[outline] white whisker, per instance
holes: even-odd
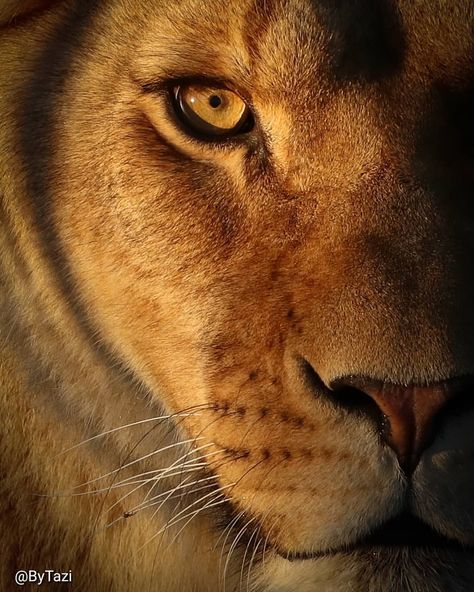
[[[189,483],[181,483],[177,486],[166,491],[161,493],[150,500],[149,499],[146,505],[142,502],[134,507],[127,511],[127,514],[132,515],[161,503],[160,501],[151,501],[154,500],[158,500],[169,493],[173,494],[180,489],[190,488],[203,482],[208,481],[212,479],[217,479],[213,476],[202,479],[196,480]],[[194,493],[203,489],[207,487],[211,487],[215,484],[210,484],[192,491],[189,493]],[[112,526],[115,523],[123,518],[123,516],[121,516],[112,522],[106,525],[108,527]],[[170,499],[174,499],[173,497]]]
[[[240,576],[240,585],[239,583],[240,588],[238,589],[242,589],[245,566],[245,563],[249,549],[253,539],[257,534],[259,530],[259,529],[258,525],[254,530],[247,543],[243,557],[242,562]]]
[[[175,516],[162,528],[152,537],[139,548],[139,550],[145,546],[155,538],[176,524],[188,518],[191,514],[185,514],[183,517],[182,514],[188,511],[192,507],[201,502],[205,499],[211,496],[224,496],[223,490],[229,488],[234,484],[231,484],[205,495],[194,502],[182,510]],[[196,513],[205,508],[200,508],[199,510],[195,511]],[[222,503],[226,501],[225,497]]]
[[[226,576],[231,557],[234,551],[237,546],[239,541],[242,537],[250,524],[257,519],[253,517],[248,520],[234,538],[234,539],[229,550],[224,568],[223,576],[222,578],[223,592],[225,592],[226,588]]]
[[[213,452],[209,453],[205,453],[196,458],[193,459],[182,464],[178,473],[178,475],[181,471],[183,475],[187,472],[188,466],[190,463],[192,468],[199,466],[204,467],[208,466],[207,462],[198,463],[200,462],[197,462],[203,459],[208,459],[209,457],[221,454],[220,450]],[[148,492],[143,501],[145,502],[149,497],[156,486],[164,477],[169,477],[170,475],[162,473]],[[198,452],[206,447],[213,446],[213,442],[208,445],[204,446],[194,450],[193,452]],[[173,463],[172,466],[177,463]]]
[[[251,557],[248,569],[247,579],[247,583],[246,588],[247,592],[250,592],[250,583],[252,566],[259,547],[261,546],[262,540],[259,540],[255,547]]]
[[[105,474],[99,477],[93,479],[72,488],[75,489],[82,487],[106,478],[107,477],[127,468],[146,459],[170,449],[196,441],[197,439],[193,438],[187,440],[174,443],[167,446],[154,451],[147,454]]]
[[[157,484],[165,478],[170,478],[170,477],[195,471],[206,466],[206,463],[197,463],[201,458],[205,458],[206,455],[202,455],[196,459],[191,460],[184,463],[180,466],[178,471],[174,473],[169,472],[178,465],[179,467],[179,462],[196,452],[213,445],[211,443],[190,451],[175,461],[169,466],[164,469],[161,469],[158,475],[150,478],[147,482],[150,483],[154,482],[142,503],[146,501],[151,492]],[[117,505],[138,489],[144,486],[144,483],[122,497],[109,507],[108,512],[109,512]]]
[[[151,517],[152,520],[156,515],[158,513],[168,500],[170,496],[168,496],[161,502],[153,513]],[[216,453],[212,453],[208,455],[210,456],[213,454],[218,454],[219,452],[218,450]],[[207,463],[204,464],[207,466]]]
[[[171,541],[170,546],[175,542],[181,533],[192,520],[201,512],[206,509],[213,507],[222,503],[226,502],[225,494],[221,493],[224,498],[220,502],[216,503],[210,503],[216,501],[219,497],[214,499],[209,502],[203,507],[196,510],[192,513],[190,517],[176,534]],[[177,523],[175,522],[170,525],[172,526]],[[216,491],[211,493],[217,493]]]
[[[187,417],[196,415],[199,413],[182,413],[174,415],[173,414],[144,419],[111,429],[95,435],[72,446],[62,451],[52,458],[56,458],[64,454],[90,442],[118,431],[139,425],[156,421],[156,422],[161,421],[167,419],[178,417]]]
[[[221,534],[214,548],[215,548],[227,530],[227,533],[223,542],[219,558],[219,567],[218,569],[219,577],[221,580],[222,569],[222,565],[226,544],[234,526],[238,522],[240,518],[245,515],[245,511],[242,511],[234,517],[226,527]]]

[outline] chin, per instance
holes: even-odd
[[[468,550],[376,546],[359,548],[350,552],[325,555],[310,559],[297,559],[289,560],[275,553],[272,557],[266,560],[256,584],[256,589],[260,592],[458,592],[472,592],[472,583],[474,575],[474,555]]]

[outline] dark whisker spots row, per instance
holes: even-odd
[[[312,450],[307,448],[294,450],[290,450],[287,448],[270,450],[269,448],[251,450],[247,448],[237,448],[225,446],[217,443],[214,443],[217,447],[222,449],[223,453],[231,457],[235,460],[244,459],[254,459],[268,460],[272,459],[289,461],[294,460],[299,460],[303,458],[307,460],[311,460],[314,458],[314,454]]]
[[[306,420],[304,417],[293,415],[287,411],[276,411],[272,410],[267,407],[258,407],[252,408],[247,406],[241,405],[234,407],[227,401],[216,402],[211,406],[211,410],[217,413],[224,415],[235,416],[243,419],[248,414],[255,414],[262,420],[266,418],[278,421],[278,422],[288,424],[299,429],[306,429],[312,432],[316,429],[314,424]]]

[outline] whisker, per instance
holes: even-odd
[[[106,478],[107,477],[115,474],[122,470],[153,456],[176,447],[190,443],[195,442],[194,438],[186,440],[177,442],[164,447],[149,453],[141,457],[123,465],[118,468],[98,477],[73,487],[75,489],[82,487]]]
[[[53,457],[53,459],[57,458],[75,449],[99,438],[104,437],[118,431],[139,425],[141,425],[155,421],[157,422],[176,417],[188,417],[199,414],[197,413],[180,413],[178,414],[172,414],[160,416],[149,418],[134,422],[110,429],[101,433],[97,434],[78,443],[62,451]]]
[[[186,492],[180,491],[175,495],[174,495],[169,499],[183,498],[183,493],[188,497],[200,491],[211,488],[215,488],[215,483],[210,483],[195,489],[188,489]],[[150,504],[143,507],[138,510],[139,511],[146,509],[155,505],[160,502],[151,502]],[[197,484],[204,480],[199,480],[185,485],[185,487],[190,487]],[[182,489],[181,487],[178,489]]]
[[[188,488],[203,482],[216,479],[216,476],[209,477],[193,481],[190,483],[180,483],[179,485],[159,494],[148,500],[148,503],[142,502],[129,510],[128,509],[128,513],[132,513],[134,514],[160,503],[162,503],[158,500],[169,493],[173,494],[180,489]],[[205,487],[210,487],[214,484],[210,484]],[[116,519],[112,524],[120,519]],[[192,476],[192,475],[188,477],[189,480]]]
[[[130,476],[116,483],[125,483],[132,480],[149,475],[153,475],[146,480],[149,481],[160,478],[163,474],[168,472],[171,466],[155,469],[147,471]],[[194,467],[203,467],[207,466],[207,462],[198,462],[207,457],[206,455],[202,455],[197,458],[187,461],[183,463],[183,468]],[[194,451],[190,451],[190,453],[188,453],[179,459],[184,458],[189,455]],[[180,473],[173,473],[173,476]],[[167,477],[172,475],[164,475]],[[194,452],[198,450],[199,449],[195,449]],[[210,456],[215,453],[211,453]]]
[[[174,462],[168,467],[161,470],[157,476],[152,477],[143,484],[131,491],[115,502],[108,508],[107,512],[110,512],[114,507],[120,503],[135,491],[144,486],[145,484],[154,482],[147,494],[142,502],[143,504],[147,499],[151,492],[163,479],[189,472],[193,472],[207,465],[204,463],[197,463],[198,460],[205,457],[205,455],[201,455],[197,460],[196,458],[183,464],[186,466],[186,471],[183,471],[182,467],[175,473],[170,472],[181,460],[186,459],[189,455],[212,445],[212,443],[198,448],[199,449],[194,449],[181,457]]]
[[[188,466],[191,462],[191,467],[205,467],[209,464],[205,461],[199,464],[198,461],[220,454],[220,451],[216,451],[209,453],[205,453],[196,458],[186,462],[181,465],[180,470],[176,474],[184,474],[187,472]],[[148,499],[151,494],[153,490],[164,477],[168,477],[171,476],[164,472],[159,475],[159,477],[154,484],[150,489],[143,500],[144,502]],[[193,450],[194,453],[205,448],[215,445],[212,442],[208,444]],[[178,462],[174,462],[171,466],[174,466]]]
[[[193,512],[191,516],[176,534],[173,538],[169,545],[170,546],[172,546],[179,536],[190,522],[202,511],[211,507],[214,507],[220,504],[213,504],[207,503],[203,508],[199,508],[199,509]],[[224,494],[222,492],[221,494],[224,498],[220,503],[224,503],[227,501]],[[173,526],[174,523],[170,525]],[[212,492],[215,493],[217,492]]]
[[[159,505],[154,512],[151,517],[152,520],[155,516],[160,510],[168,500],[169,496],[163,500]],[[178,508],[179,504],[179,501],[174,508],[173,511],[174,512]],[[167,521],[166,527],[170,522],[172,520],[173,516]],[[207,463],[203,463],[208,467],[209,466]],[[219,452],[218,450],[217,453]]]
[[[255,517],[253,517],[248,520],[234,538],[227,555],[222,578],[223,592],[225,592],[226,588],[226,576],[228,568],[230,563],[231,557],[240,540],[244,534],[250,524],[255,521]]]
[[[203,433],[211,425],[223,418],[219,417],[213,420],[199,432],[199,435]],[[166,502],[169,498],[165,498],[157,508],[153,514],[152,517],[152,520],[156,514]],[[172,516],[165,526],[165,529],[175,523]],[[179,505],[179,503],[175,506],[175,511]],[[182,512],[182,511],[178,513],[178,517]],[[156,560],[156,555],[155,558]]]
[[[160,424],[157,422],[143,435],[139,439],[128,453],[118,469],[112,472],[113,478],[111,485],[113,485],[119,471],[137,462],[140,462],[152,455],[157,453],[157,451],[141,458],[126,464],[126,462],[137,448],[155,429]],[[105,501],[111,490],[109,489],[99,507],[91,530],[89,536],[90,539],[92,539],[97,529],[101,515],[102,515]],[[202,409],[202,406],[194,406],[179,411],[179,413],[184,413],[191,410]],[[173,429],[177,429],[177,422],[171,425],[168,430],[168,434]],[[171,447],[187,443],[185,440],[184,442],[178,442],[169,446]],[[190,440],[195,444],[197,439]],[[212,405],[207,405],[208,409],[212,407]],[[163,452],[163,448],[158,452]],[[182,421],[184,417],[179,420]]]
[[[153,483],[152,488],[161,480],[158,478],[152,478],[143,481],[136,487],[131,490],[125,494],[117,500],[106,510],[106,514],[109,514],[116,506],[120,504],[131,495],[148,484]],[[144,503],[142,502],[136,506],[126,512],[135,514],[140,506]],[[179,474],[178,472],[174,475]]]
[[[262,542],[261,538],[254,548],[254,550],[251,557],[249,567],[248,566],[247,583],[246,588],[248,592],[250,591],[250,586],[251,572],[252,566],[259,548]]]
[[[203,462],[197,462],[205,458],[209,459],[210,457],[220,455],[222,454],[222,451],[218,450],[210,453],[206,453],[191,461],[186,461],[186,463],[183,463],[182,467],[177,473],[173,473],[172,475],[185,474],[190,470],[195,467],[200,468],[206,468],[210,470],[216,470],[220,468],[226,464],[235,460],[235,457],[230,457],[232,458],[226,460],[220,461],[219,460],[210,462],[205,461]],[[171,475],[165,475],[165,477],[169,477]],[[162,475],[159,475],[160,480]]]
[[[216,548],[218,543],[226,532],[227,530],[227,533],[223,542],[219,558],[219,569],[218,567],[219,579],[221,580],[222,569],[222,565],[226,544],[229,537],[235,524],[237,524],[240,519],[246,514],[242,511],[234,517],[227,526],[221,534],[214,548]]]
[[[193,516],[203,510],[207,508],[212,507],[221,503],[224,503],[228,500],[225,498],[217,502],[216,501],[219,497],[223,497],[225,495],[221,492],[217,492],[213,491],[192,503],[192,504],[180,512],[175,516],[173,520],[169,522],[161,529],[140,547],[139,546],[138,552],[142,549],[148,544],[155,538],[170,528],[183,520],[186,520],[191,514],[186,514],[180,518],[177,517],[189,510],[189,508],[211,496],[218,496],[210,500],[209,504],[207,504],[202,508],[200,508],[191,513]]]
[[[259,531],[260,528],[257,524],[257,527],[253,530],[252,534],[249,538],[246,546],[242,561],[241,569],[240,574],[240,578],[239,589],[242,589],[245,566],[245,563],[249,549],[252,543],[253,538],[256,536]]]
[[[240,517],[244,514],[244,511],[241,511],[240,513],[234,516],[234,517],[227,525],[221,533],[219,537],[214,545],[213,550],[216,550],[217,546],[224,535],[225,535],[226,531],[231,529],[234,523],[236,523]],[[224,540],[224,544],[225,546],[225,542]]]
[[[96,495],[115,489],[133,485],[150,483],[154,481],[159,481],[160,475],[146,479],[138,479],[147,473],[143,473],[128,477],[123,480],[113,484],[105,486],[103,488],[80,492],[61,491],[50,494],[39,494],[35,493],[30,495],[37,497],[50,498],[73,497],[78,497],[92,495]],[[189,464],[184,472],[181,469],[173,473],[168,474],[164,477],[169,478],[206,467],[208,463],[202,462],[195,465]],[[163,471],[166,469],[161,469],[158,471],[152,471],[148,472],[156,475],[159,471]]]
[[[152,519],[161,508],[168,500],[168,498],[164,499],[166,500],[163,500],[153,514],[152,513]],[[224,461],[217,465],[217,469],[223,466],[229,462],[233,462],[234,458],[231,458],[230,460]],[[179,506],[180,502],[174,506],[173,512],[175,512]],[[172,516],[168,521],[166,525],[166,527],[168,526],[173,519],[173,514]],[[216,494],[221,488],[220,486],[216,491]],[[214,463],[210,463],[211,466]]]
[[[165,524],[164,530],[187,518],[185,517],[187,516],[179,518],[182,514],[186,512],[192,507],[198,503],[211,496],[217,494],[224,495],[223,491],[232,485],[228,485],[223,487],[219,487],[219,489],[208,494],[198,499],[182,510],[176,515],[172,519],[166,526]]]

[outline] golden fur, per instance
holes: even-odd
[[[398,512],[409,487],[391,449],[380,442],[371,419],[339,408],[308,379],[310,364],[324,385],[346,375],[368,376],[394,383],[429,383],[474,373],[473,187],[474,12],[470,0],[331,3],[327,0],[277,0],[205,3],[200,0],[131,0],[23,2],[0,1],[0,557],[0,590],[14,590],[13,575],[19,569],[70,571],[80,592],[132,591],[209,592],[253,589],[267,592],[470,591],[474,588],[474,538],[472,409],[451,417],[423,457],[412,481],[414,511],[443,534],[468,546],[466,550],[425,551],[405,549],[316,555],[352,542]],[[253,106],[258,126],[247,142],[206,143],[189,137],[166,110],[162,83],[196,77],[224,81]],[[187,482],[217,484],[135,513],[134,509],[146,499]],[[139,475],[173,466],[179,469],[139,488]],[[313,553],[314,559],[286,559],[290,553]],[[200,455],[206,467],[184,473]]]

